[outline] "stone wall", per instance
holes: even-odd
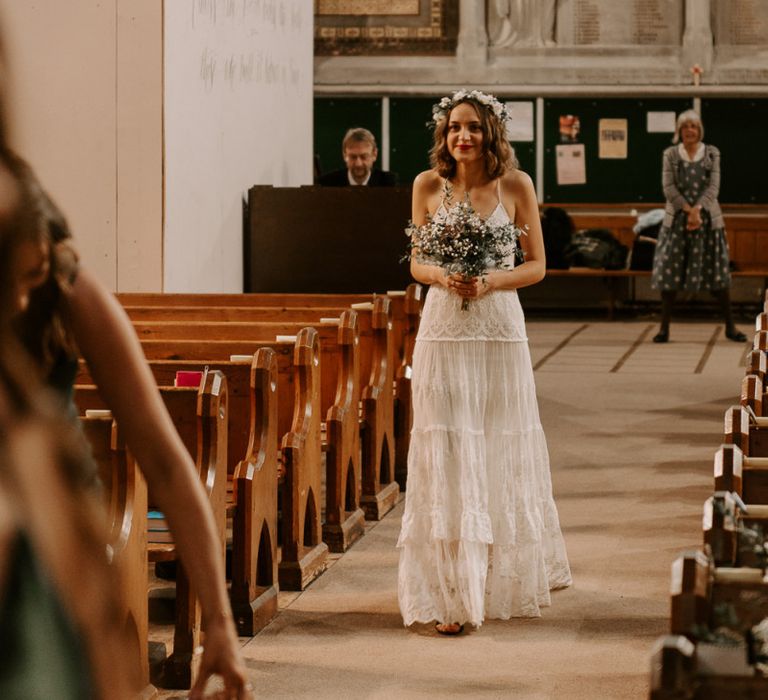
[[[418,94],[444,87],[471,85],[502,92],[522,94],[646,94],[667,93],[711,95],[768,93],[768,45],[765,40],[768,23],[768,0],[518,0],[433,0],[430,7],[440,6],[444,17],[457,12],[458,26],[455,51],[446,53],[444,43],[433,52],[404,42],[395,51],[381,52],[373,42],[367,51],[363,33],[395,31],[396,18],[379,15],[316,16],[315,92],[328,94],[363,93]],[[329,22],[340,28],[347,24],[349,33],[360,32],[352,50],[337,42],[331,51],[321,37],[323,32],[330,36]],[[343,10],[344,0],[334,0],[337,13]],[[411,11],[424,11],[415,0]]]

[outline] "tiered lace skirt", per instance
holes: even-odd
[[[550,601],[549,590],[570,585],[571,577],[552,493],[546,441],[540,424],[532,369],[522,316],[516,292],[497,292],[471,304],[468,312],[459,311],[460,299],[440,288],[430,289],[414,354],[412,391],[414,421],[410,443],[405,511],[400,535],[399,602],[405,624],[430,621],[471,623],[478,627],[485,618],[533,617]],[[498,327],[500,317],[508,323],[507,329]],[[449,337],[444,331],[455,324]]]

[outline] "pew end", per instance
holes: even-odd
[[[753,374],[759,377],[761,382],[765,382],[765,375],[768,368],[768,354],[760,350],[752,349],[747,357],[746,368],[746,374]]]
[[[672,564],[671,571],[670,600],[671,604],[670,625],[670,632],[674,634],[693,637],[697,628],[707,625],[709,617],[710,581],[710,565],[708,557],[702,552],[697,550],[682,553]]]
[[[314,328],[304,328],[299,332],[294,349],[294,379],[295,397],[292,430],[283,436],[281,447],[285,472],[285,480],[282,492],[282,513],[283,517],[282,554],[278,571],[280,587],[286,590],[302,590],[326,569],[327,564],[328,546],[321,540],[320,499],[322,481],[320,411],[320,351],[318,333]]]
[[[342,553],[352,546],[365,532],[365,514],[361,507],[362,475],[359,422],[360,382],[360,337],[357,311],[351,309],[343,312],[338,325],[338,345],[340,349],[337,374],[337,389],[334,403],[328,410],[326,416],[326,436],[327,440],[326,463],[326,518],[322,528],[323,538],[331,552]]]
[[[239,635],[252,637],[277,615],[278,574],[277,521],[278,480],[277,467],[277,399],[278,367],[276,352],[269,348],[260,348],[254,356],[250,370],[250,424],[248,448],[242,460],[237,464],[233,477],[233,495],[234,507],[233,522],[231,603]]]
[[[696,667],[695,658],[695,645],[683,635],[668,635],[658,639],[652,650],[651,663],[650,700],[680,700],[693,697]]]
[[[362,395],[362,432],[363,478],[361,503],[367,520],[379,520],[394,507],[399,496],[399,486],[394,477],[394,381],[392,323],[392,308],[389,298],[376,296],[372,313],[373,345],[371,373]]]
[[[140,698],[153,698],[157,691],[150,681],[148,650],[147,551],[147,536],[144,519],[147,508],[147,490],[146,483],[133,458],[126,449],[125,443],[116,423],[110,416],[82,416],[80,420],[83,432],[97,464],[107,503],[107,521],[109,528],[108,546],[112,565],[119,568],[122,591],[120,612],[126,637],[125,653],[134,659],[135,676],[132,685],[139,690]]]

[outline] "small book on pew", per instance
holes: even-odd
[[[169,529],[163,513],[155,510],[149,510],[147,516],[147,541],[153,543],[169,543],[174,541],[172,534]]]
[[[198,388],[200,384],[203,375],[203,371],[187,371],[181,370],[176,372],[174,384],[175,387],[189,387]]]

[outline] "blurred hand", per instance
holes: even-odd
[[[189,695],[189,700],[208,700],[212,698],[219,700],[254,700],[253,687],[248,681],[242,655],[231,619],[228,618],[205,626],[205,635],[203,653],[198,677]],[[220,675],[224,683],[224,690],[216,693],[212,696],[204,694],[207,681],[214,674]]]
[[[701,228],[702,224],[701,214],[699,208],[693,208],[688,214],[687,220],[687,224],[686,228],[689,230],[695,230]]]

